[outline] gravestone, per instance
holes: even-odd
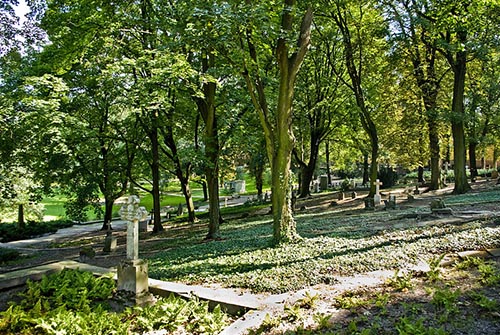
[[[366,198],[364,199],[365,209],[369,210],[373,210],[375,209],[375,205],[374,200],[373,198]]]
[[[345,193],[343,192],[339,192],[338,196],[338,200],[342,201],[343,200],[345,199]]]
[[[80,248],[79,257],[79,261],[81,262],[85,262],[90,260],[94,258],[96,253],[95,254],[95,250],[90,246],[84,246]]]
[[[139,232],[147,232],[148,230],[148,221],[150,220],[145,219],[147,220],[143,220],[139,221]]]
[[[320,191],[320,184],[316,179],[313,184],[314,193],[319,193]]]
[[[356,192],[352,192],[351,195],[351,199],[356,199],[357,195],[357,193]]]
[[[180,203],[177,210],[177,216],[179,216],[183,214],[183,207],[181,203]]]
[[[117,290],[123,292],[129,293],[133,304],[142,305],[152,303],[152,297],[149,293],[148,280],[148,262],[139,258],[139,233],[138,229],[139,221],[147,219],[148,213],[144,207],[139,207],[139,198],[136,196],[130,196],[127,201],[127,204],[120,209],[120,215],[123,220],[127,221],[127,232],[126,259],[119,264],[117,270]]]
[[[497,170],[493,170],[491,173],[491,178],[493,179],[497,179],[499,176],[499,172]]]
[[[390,195],[388,200],[384,200],[386,210],[387,209],[396,209],[397,207],[396,200],[396,196],[391,194]]]
[[[351,181],[350,187],[352,188],[350,189],[355,189],[357,185],[356,186],[356,182],[353,178]]]
[[[328,176],[324,175],[320,176],[320,188],[323,190],[327,190],[328,188]]]
[[[453,213],[452,209],[447,207],[442,199],[439,198],[434,200],[430,203],[430,206],[432,214],[441,215],[452,215]]]
[[[376,206],[381,204],[381,202],[380,187],[383,183],[378,179],[377,178],[375,183],[374,183],[376,188],[374,197],[373,198],[375,207]]]
[[[414,195],[419,195],[420,193],[420,191],[418,187],[418,184],[415,185],[415,190],[413,192]]]
[[[117,239],[116,237],[112,235],[112,233],[111,229],[108,228],[104,244],[103,252],[108,253],[115,251],[117,247]]]

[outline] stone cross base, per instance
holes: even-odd
[[[137,296],[144,294],[147,294],[149,290],[148,285],[148,265],[147,261],[140,259],[130,260],[128,259],[123,261],[118,265],[117,272],[118,276],[117,289],[119,290],[132,292]]]
[[[381,204],[381,196],[379,194],[375,194],[373,198],[374,202],[374,205],[377,206]]]

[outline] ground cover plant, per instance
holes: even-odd
[[[115,282],[109,277],[94,277],[91,273],[66,269],[59,273],[44,277],[40,282],[28,282],[26,291],[22,293],[19,301],[13,304],[5,311],[0,313],[0,334],[138,334],[161,329],[166,330],[168,334],[177,333],[202,334],[218,334],[228,323],[228,318],[218,306],[209,312],[207,302],[202,302],[195,298],[187,300],[172,295],[167,298],[160,298],[153,306],[125,308],[122,312],[116,312],[112,310],[113,295],[115,291]]]
[[[362,210],[347,213],[334,210],[296,215],[297,228],[303,239],[298,243],[275,247],[270,245],[272,230],[270,218],[261,216],[230,221],[222,226],[224,240],[201,244],[203,231],[194,232],[183,240],[170,240],[156,246],[158,250],[166,249],[150,259],[150,276],[158,279],[180,281],[195,284],[206,284],[217,283],[233,287],[248,288],[255,292],[281,293],[314,285],[333,283],[336,277],[387,269],[406,269],[423,262],[428,263],[435,255],[500,246],[500,229],[497,218],[491,217],[451,224],[431,217],[426,222],[424,214],[431,215],[428,206],[390,211],[367,212]],[[453,201],[453,197],[447,198],[445,202],[494,203],[500,201],[500,190],[494,190],[484,193],[463,195]]]
[[[292,305],[286,306],[284,312],[278,315],[268,316],[260,327],[251,330],[249,334],[368,334],[432,334],[436,335],[453,334],[498,334],[500,330],[500,263],[496,261],[487,261],[477,258],[465,258],[448,267],[433,269],[440,272],[438,279],[433,274],[418,272],[400,273],[380,286],[347,291],[340,294],[336,294],[316,296],[316,300],[321,302],[312,307],[303,305],[303,299],[299,299]]]

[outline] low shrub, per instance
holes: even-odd
[[[49,233],[55,233],[59,229],[69,227],[73,225],[73,222],[68,220],[56,220],[52,221],[42,222],[37,222],[29,221],[23,229],[19,228],[16,223],[4,223],[0,224],[0,242],[6,242],[24,239],[42,235]]]
[[[4,248],[0,248],[0,264],[4,264],[8,262],[12,261],[18,258],[20,254],[19,253],[18,251],[10,249]]]

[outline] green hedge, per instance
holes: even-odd
[[[17,223],[0,223],[0,242],[6,242],[30,238],[37,236],[43,235],[49,233],[55,233],[59,229],[69,227],[73,225],[73,222],[69,220],[53,220],[55,221],[41,222],[28,222],[22,230],[17,225]]]

